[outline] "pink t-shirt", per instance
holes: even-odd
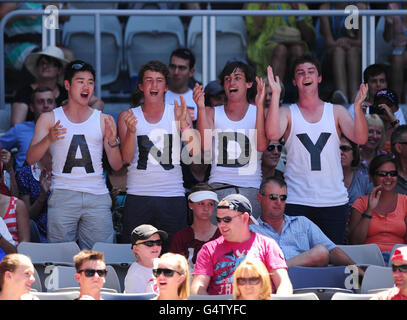
[[[401,292],[399,288],[395,287],[391,288],[391,289],[377,293],[372,299],[373,300],[407,300],[407,296],[404,296]]]
[[[282,251],[274,239],[252,232],[249,240],[241,243],[228,241],[222,236],[203,245],[198,255],[193,274],[209,275],[211,279],[207,290],[209,295],[215,295],[232,294],[233,290],[233,274],[239,264],[247,257],[256,258],[262,261],[270,272],[275,269],[287,268],[286,262]]]

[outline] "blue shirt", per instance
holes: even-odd
[[[330,251],[337,246],[323,233],[319,227],[306,217],[302,216],[290,216],[284,215],[285,222],[280,235],[267,223],[262,220],[260,216],[258,219],[259,225],[255,225],[253,224],[249,226],[250,230],[257,233],[273,238],[279,245],[285,256],[287,261],[295,256],[311,249],[318,244],[325,246]]]
[[[28,149],[32,139],[34,135],[35,124],[32,120],[16,124],[0,137],[0,143],[1,147],[9,151],[14,148],[19,149],[15,156],[16,160],[16,167],[18,168],[23,166],[26,158],[26,153]]]

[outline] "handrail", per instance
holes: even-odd
[[[62,9],[57,12],[61,16],[74,15],[95,16],[95,49],[100,49],[95,51],[96,61],[95,69],[96,71],[96,85],[95,92],[97,96],[101,96],[101,62],[100,51],[101,46],[100,33],[100,15],[129,16],[136,16],[140,15],[147,16],[240,16],[346,16],[350,14],[342,10],[246,10],[190,10],[184,9],[178,10],[174,9],[168,10],[157,10],[145,9],[141,10],[125,9]],[[4,52],[4,32],[6,24],[11,18],[18,16],[31,15],[45,15],[45,10],[16,10],[10,12],[3,17],[0,22],[0,109],[5,108],[5,95]],[[358,10],[358,13],[362,18],[376,16],[392,16],[407,15],[407,10]],[[208,61],[208,65],[203,66],[203,73],[214,75],[207,71],[209,65],[217,62],[215,61]],[[373,50],[368,50],[364,47],[365,52],[362,51],[362,57],[365,55],[367,50],[370,55]],[[213,28],[215,23],[210,23],[208,28]],[[208,41],[208,37],[203,37],[203,41]],[[208,58],[213,58],[213,54],[209,54]],[[375,61],[371,57],[368,61]],[[217,44],[211,43],[210,47]],[[204,48],[208,47],[206,42]],[[112,2],[110,1],[100,1],[103,2]],[[213,37],[210,38],[213,42]]]

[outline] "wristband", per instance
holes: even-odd
[[[372,216],[365,214],[367,213],[362,213],[362,215],[361,216],[365,218],[372,219]]]
[[[118,147],[120,144],[120,140],[117,136],[115,139],[115,144],[111,145],[109,141],[108,140],[108,145],[112,148]]]
[[[183,128],[181,128],[181,132],[185,132],[184,131],[191,128],[191,126],[192,125],[188,124],[189,125]]]

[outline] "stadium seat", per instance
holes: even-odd
[[[338,248],[342,249],[358,266],[365,266],[372,265],[385,266],[385,262],[379,247],[375,244],[371,244],[353,245],[337,245],[337,249]]]
[[[332,296],[331,300],[369,300],[375,295],[373,294],[359,294],[349,293],[337,292]]]
[[[105,85],[114,82],[118,77],[121,68],[123,44],[122,35],[122,27],[117,16],[108,16],[102,15],[100,18],[101,44],[101,85]],[[62,39],[63,45],[73,51],[75,58],[80,59],[90,64],[95,67],[95,45],[94,16],[72,16],[64,25]]]
[[[151,60],[158,60],[168,65],[171,52],[179,47],[185,46],[185,33],[183,24],[178,16],[163,16],[159,17],[149,16],[130,16],[125,27],[124,43],[125,57],[130,77],[136,77],[141,66]]]
[[[216,74],[219,74],[229,59],[234,58],[241,58],[246,59],[247,44],[246,40],[247,38],[244,18],[240,16],[218,16],[216,19]],[[194,78],[199,81],[202,81],[202,16],[193,16],[190,22],[187,33],[187,47],[194,53],[196,60]]]
[[[371,265],[366,270],[362,281],[361,288],[361,294],[371,293],[372,288],[376,291],[381,291],[376,289],[385,289],[390,288],[394,286],[394,282],[391,268],[387,267]]]
[[[156,294],[152,293],[141,293],[133,294],[117,293],[105,292],[101,292],[101,297],[105,300],[150,300],[155,297],[156,297]]]
[[[65,292],[32,292],[31,295],[38,298],[40,300],[74,300],[79,297],[79,291],[69,291]]]
[[[269,299],[270,300],[319,300],[318,296],[314,293],[312,292],[308,292],[306,293],[298,293],[290,295],[282,295],[272,294]]]
[[[233,300],[233,295],[231,294],[226,294],[224,295],[190,295],[188,299],[189,300]]]

